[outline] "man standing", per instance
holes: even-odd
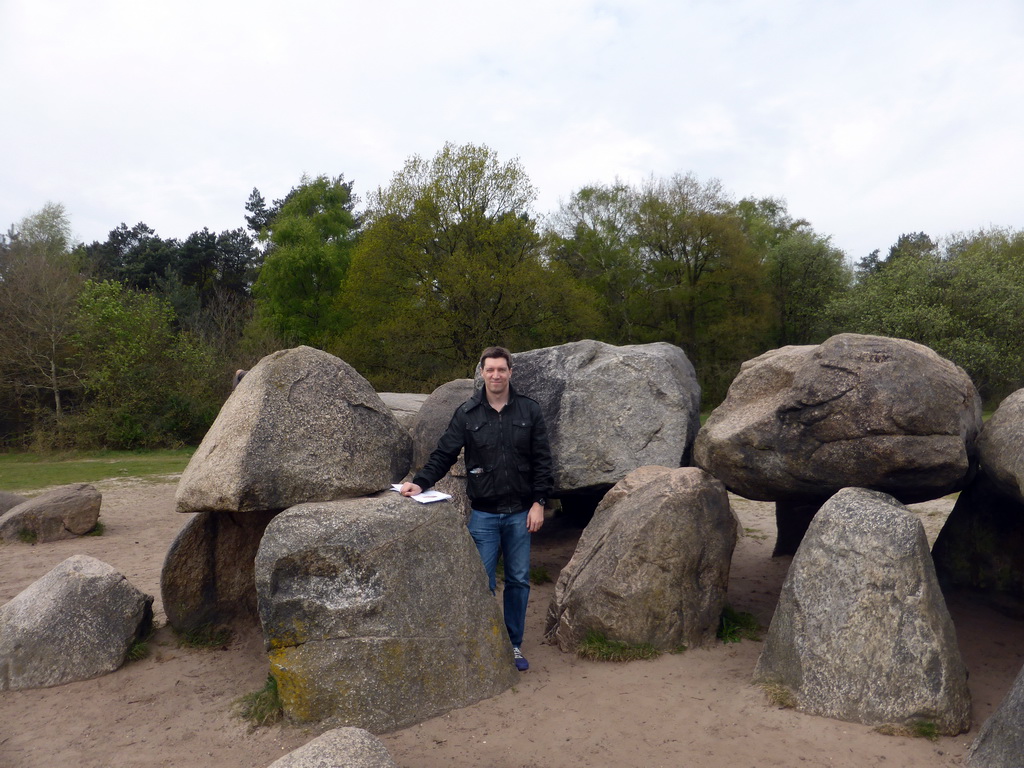
[[[530,666],[521,651],[529,592],[530,534],[539,530],[544,523],[544,507],[553,486],[552,458],[545,424],[539,405],[533,400],[515,392],[510,382],[512,370],[511,354],[502,347],[490,347],[481,354],[480,364],[484,387],[458,408],[423,469],[400,488],[403,495],[414,495],[431,486],[447,473],[464,447],[468,477],[467,492],[472,506],[468,526],[486,570],[492,594],[496,588],[496,565],[500,552],[504,561],[504,619],[513,650],[517,669],[524,672]]]

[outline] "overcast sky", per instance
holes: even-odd
[[[991,226],[1024,228],[1024,2],[1017,0],[561,0],[482,1],[172,0],[0,0],[0,225],[3,229],[52,200],[66,205],[78,240],[103,240],[117,224],[145,222],[165,238],[244,226],[244,204],[254,186],[269,200],[284,196],[303,174],[346,175],[360,197],[388,182],[414,153],[430,159],[446,142],[486,144],[504,160],[518,156],[538,191],[537,213],[549,213],[583,185],[693,172],[703,180],[716,176],[734,197],[778,196],[853,259],[892,245],[901,233],[923,231],[935,237]]]

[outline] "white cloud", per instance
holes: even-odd
[[[0,93],[7,118],[0,126],[5,162],[0,184],[0,228],[53,200],[65,203],[82,238],[103,239],[116,224],[144,221],[166,237],[242,226],[245,200],[254,185],[269,198],[283,196],[303,173],[346,174],[362,196],[388,181],[412,153],[430,157],[447,141],[487,144],[504,158],[519,156],[539,191],[541,213],[584,184],[692,171],[703,178],[718,177],[735,196],[774,195],[856,257],[891,244],[904,231],[946,232],[995,224],[1022,227],[1021,199],[1024,158],[1017,135],[1024,120],[1024,69],[1018,51],[1024,25],[1024,7],[1014,0],[969,4],[956,0],[862,1],[825,4],[808,0],[542,1],[490,6],[467,0],[281,3],[180,0],[174,4],[9,0],[0,6],[6,44],[0,49]]]

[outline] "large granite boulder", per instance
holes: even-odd
[[[768,352],[743,364],[723,403],[713,411],[698,435],[694,452],[695,463],[721,480],[730,491],[751,499],[769,501],[826,498],[845,486],[858,486],[883,491],[907,503],[934,499],[962,488],[969,479],[977,435],[981,427],[981,401],[967,373],[928,348],[905,340],[842,333],[817,346],[786,347]]]
[[[80,483],[65,485],[52,489],[9,509],[0,516],[0,541],[16,541],[29,534],[33,541],[40,543],[82,536],[94,529],[98,521],[102,499],[101,493],[91,484]]]
[[[1003,400],[984,426],[978,439],[978,453],[980,462],[989,478],[1006,493],[1024,503],[1024,389],[1020,389]]]
[[[480,558],[458,510],[446,502],[423,505],[392,492],[376,497],[299,505],[279,514],[266,529],[255,563],[259,610],[271,666],[287,714],[294,721],[321,721],[364,728],[377,733],[401,728],[503,692],[518,680],[498,603],[491,596]]]
[[[664,342],[640,345],[616,346],[590,340],[513,354],[512,384],[517,390],[540,403],[548,428],[554,460],[555,496],[590,491],[601,495],[637,467],[653,465],[676,467],[688,464],[693,441],[700,424],[700,391],[693,366],[680,348]]]
[[[776,501],[779,532],[776,554],[793,554],[817,507],[842,487],[865,487],[888,493],[907,504],[942,497],[967,485],[976,467],[976,441],[981,425],[981,400],[966,372],[926,347],[906,340],[841,333],[816,346],[794,346],[773,350],[743,364],[723,403],[710,415],[694,442],[694,463],[720,479],[730,491],[753,500]]]
[[[29,500],[28,497],[23,496],[11,492],[0,490],[0,516],[12,508],[21,504]]]
[[[1024,668],[1022,668],[1009,692],[998,708],[983,724],[969,750],[965,762],[969,768],[1021,768],[1024,764],[1024,682]]]
[[[411,430],[416,421],[420,409],[428,396],[423,394],[413,393],[403,393],[381,392],[379,394],[382,401],[390,410],[400,424],[408,430]]]
[[[75,555],[65,560],[0,608],[0,691],[54,686],[91,678],[114,671],[122,665],[133,642],[147,634],[151,625],[153,598],[139,591],[111,566],[89,556]]]
[[[304,346],[269,354],[247,373],[227,401],[183,473],[175,496],[179,512],[223,511],[244,512],[280,510],[301,502],[330,500],[376,493],[405,476],[411,455],[411,438],[366,380],[344,361],[323,351]]]
[[[382,742],[366,730],[350,727],[344,727],[328,731],[272,763],[268,768],[397,768]]]
[[[547,637],[565,651],[574,651],[591,631],[612,640],[636,644],[649,644],[664,650],[705,645],[714,641],[726,596],[732,555],[739,530],[723,484],[697,468],[642,467],[628,474],[606,494],[582,534],[572,559],[561,571],[547,616]]]
[[[792,562],[754,674],[755,682],[784,686],[791,691],[799,711],[871,725],[891,724],[908,726],[929,720],[941,734],[957,735],[970,727],[970,697],[954,628],[937,581],[922,523],[891,496],[870,490],[850,488],[833,495],[814,518]]]
[[[171,544],[162,567],[160,584],[162,601],[169,624],[179,632],[187,632],[207,625],[220,626],[240,622],[256,625],[258,616],[253,564],[264,530],[276,513],[272,511],[255,511],[244,513],[214,512],[197,513],[189,519]]]
[[[993,602],[1012,608],[1010,602],[1024,600],[1024,501],[1015,493],[1009,493],[989,476],[987,468],[983,468],[968,487],[960,493],[932,548],[932,555],[940,583],[946,588],[971,588],[986,593]]]

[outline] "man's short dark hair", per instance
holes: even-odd
[[[484,365],[484,361],[489,358],[504,358],[510,370],[512,367],[511,353],[503,347],[497,346],[492,346],[485,349],[481,355],[479,363],[481,370]]]

